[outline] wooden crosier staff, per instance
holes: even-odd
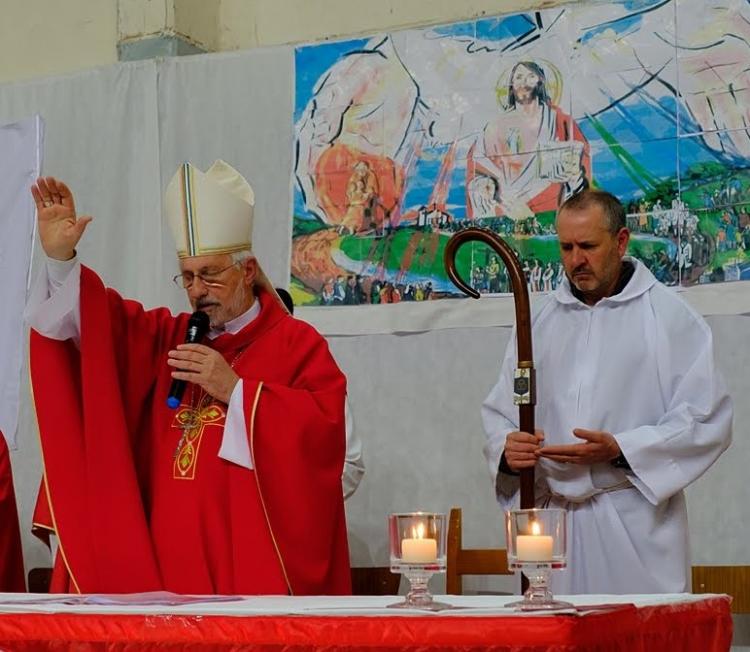
[[[527,283],[519,260],[512,248],[494,232],[483,228],[470,227],[454,234],[446,245],[444,253],[444,265],[452,282],[466,294],[474,298],[480,298],[480,293],[464,282],[456,270],[455,257],[460,246],[470,241],[478,241],[487,244],[501,257],[507,268],[515,303],[517,342],[517,366],[514,378],[514,403],[519,406],[519,429],[524,432],[534,434],[535,379],[533,366],[530,310]],[[526,509],[535,507],[534,486],[534,468],[520,470],[520,509]]]

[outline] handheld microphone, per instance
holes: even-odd
[[[195,311],[189,319],[184,343],[191,344],[199,343],[208,332],[210,323],[208,315],[202,311]],[[181,400],[186,386],[186,381],[182,380],[174,379],[171,384],[167,399],[168,408],[175,409],[181,404]]]

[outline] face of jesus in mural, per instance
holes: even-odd
[[[593,305],[601,299],[611,295],[616,287],[629,238],[629,231],[623,227],[616,233],[612,233],[602,206],[591,204],[585,208],[562,210],[557,218],[557,226],[562,262],[569,280],[583,296],[586,304]]]
[[[529,104],[534,101],[537,95],[537,88],[541,80],[539,76],[533,71],[523,65],[518,65],[512,76],[511,83],[517,104]]]

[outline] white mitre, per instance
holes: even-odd
[[[217,160],[205,173],[188,163],[182,164],[169,183],[165,195],[165,214],[176,244],[178,258],[229,253],[251,249],[254,206],[254,192],[249,183],[233,168],[222,160]]]
[[[218,160],[204,173],[190,163],[183,163],[176,172],[166,189],[164,202],[166,219],[174,237],[178,258],[232,253],[245,250],[252,250],[252,235],[255,197],[252,187],[240,173],[224,161]],[[283,305],[258,263],[258,273],[255,284],[262,286]]]

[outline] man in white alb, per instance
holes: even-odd
[[[557,593],[653,593],[689,591],[690,570],[685,487],[702,475],[728,446],[731,440],[732,404],[714,361],[711,331],[705,321],[670,289],[660,284],[640,261],[625,256],[629,238],[623,207],[613,195],[599,190],[586,190],[565,201],[557,216],[557,229],[566,277],[555,291],[539,300],[532,317],[537,388],[536,425],[541,429],[534,434],[518,432],[517,409],[513,404],[514,336],[507,349],[499,379],[485,401],[482,412],[487,438],[485,451],[501,505],[508,509],[517,503],[519,470],[534,467],[536,505],[566,508],[570,530],[568,568],[554,578]]]

